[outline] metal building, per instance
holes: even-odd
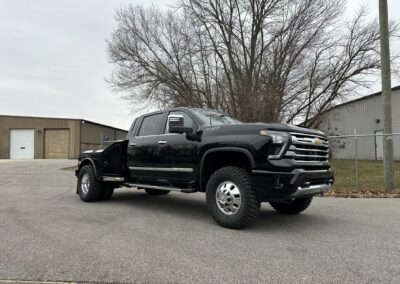
[[[318,128],[330,136],[350,135],[354,135],[355,131],[358,135],[375,134],[382,134],[383,125],[382,118],[381,91],[337,106],[324,115],[321,123]],[[370,160],[382,160],[383,152],[382,136],[378,136],[362,137],[358,137],[357,142],[358,158]],[[330,139],[331,151],[334,159],[354,159],[355,155],[355,143],[354,136],[350,138],[340,138]],[[393,133],[400,133],[400,86],[392,88],[392,111]],[[394,152],[394,158],[400,161],[400,136],[393,136]]]
[[[0,115],[0,159],[52,159],[77,158],[80,152],[90,149],[100,149],[105,141],[109,141],[125,139],[128,131],[81,119],[53,118],[42,117],[12,116]]]

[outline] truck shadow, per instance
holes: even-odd
[[[143,210],[143,214],[150,209],[153,214],[159,214],[164,216],[168,215],[184,219],[189,218],[196,222],[203,222],[212,225],[216,225],[208,211],[207,208],[204,194],[191,194],[171,193],[167,195],[155,196],[149,196],[143,191],[126,192],[120,191],[114,194],[111,200],[107,201],[107,203],[118,205],[123,205],[137,209]],[[262,231],[266,230],[270,232],[277,231],[281,231],[285,229],[289,230],[304,231],[317,228],[320,230],[325,228],[340,227],[344,221],[327,214],[320,215],[320,212],[313,212],[312,204],[308,210],[301,214],[297,215],[291,215],[281,214],[272,209],[267,203],[263,203],[258,217],[253,224],[246,229],[246,231]]]

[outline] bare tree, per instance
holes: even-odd
[[[160,106],[191,106],[216,108],[244,121],[264,121],[303,122],[307,126],[316,125],[320,113],[324,113],[339,101],[353,95],[357,88],[367,83],[366,76],[379,70],[379,32],[377,21],[367,22],[364,8],[351,20],[344,20],[342,16],[346,0],[181,0],[177,9],[163,12],[155,8],[146,8],[135,6],[119,9],[116,16],[118,25],[107,44],[110,59],[116,66],[110,81],[114,89],[125,92],[127,99],[139,101],[152,101]],[[392,32],[397,28],[393,23]]]

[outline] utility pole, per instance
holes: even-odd
[[[392,135],[386,135],[388,134],[392,134],[392,125],[391,102],[391,79],[390,56],[389,40],[388,19],[388,9],[387,0],[379,0],[379,12],[380,34],[381,60],[382,101],[383,117],[383,151],[384,173],[384,186],[386,191],[392,191],[394,188],[394,172],[393,149],[393,139]]]

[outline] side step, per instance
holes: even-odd
[[[151,185],[136,183],[125,183],[124,185],[128,186],[129,187],[134,187],[146,189],[153,189],[160,190],[173,191],[187,193],[192,193],[197,192],[197,190],[192,188],[181,188],[173,187],[161,186]]]

